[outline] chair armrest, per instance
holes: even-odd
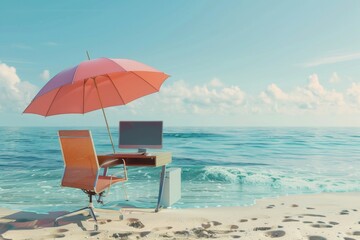
[[[100,162],[99,160],[99,164],[100,168],[105,168],[103,167],[107,168],[109,167],[124,164],[122,163],[124,162],[119,159],[107,159],[105,160]]]
[[[116,159],[122,162],[123,168],[123,177],[122,177],[126,182],[127,180],[127,174],[126,163],[124,159]],[[117,177],[116,174],[111,175]],[[119,173],[121,173],[120,171]]]
[[[100,167],[102,168],[106,168],[115,166],[123,164],[123,161],[121,161],[121,158],[113,155],[114,154],[107,154],[105,155],[97,155],[98,162]]]

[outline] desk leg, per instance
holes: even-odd
[[[166,165],[162,166],[162,169],[160,177],[160,181],[159,192],[157,206],[155,210],[155,212],[158,212],[160,207],[160,203],[162,198],[163,192],[163,188],[164,184],[165,176]]]

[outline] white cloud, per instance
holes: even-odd
[[[197,86],[199,85],[191,86],[187,86],[183,81],[175,83],[174,85],[162,89],[161,95],[162,101],[167,102],[172,102],[172,108],[177,109],[184,112],[203,113],[203,114],[210,113],[227,113],[230,109],[234,110],[234,108],[240,109],[244,102],[245,94],[238,86],[222,87],[221,89],[218,84],[216,88],[210,85]]]
[[[306,112],[310,113],[311,112],[318,114],[325,113],[337,113],[349,110],[349,106],[345,99],[344,93],[338,92],[334,90],[327,90],[320,82],[317,74],[309,75],[309,81],[307,85],[303,87],[297,87],[293,90],[286,92],[282,90],[275,84],[271,84],[266,91],[263,91],[259,96],[263,103],[263,110],[270,112],[276,112],[286,114],[301,114]]]
[[[226,114],[231,114],[232,110],[237,112],[244,109],[245,101],[245,93],[237,86],[220,87],[220,82],[218,79],[214,87],[214,80],[209,83],[210,84],[189,86],[183,81],[177,81],[170,85],[164,86],[162,87],[160,92],[156,95],[156,99],[150,103],[146,102],[142,99],[135,101],[129,105],[132,109],[137,108],[146,109],[150,111],[161,111],[179,114],[183,113],[206,114],[215,114],[219,113]],[[152,103],[156,102],[156,104]]]
[[[320,97],[327,93],[326,92],[323,86],[320,84],[319,79],[317,74],[313,74],[309,76],[309,83],[307,87],[310,92],[316,96],[318,96]]]
[[[345,54],[341,55],[329,56],[313,60],[303,64],[301,64],[305,67],[313,67],[323,65],[336,63],[341,62],[350,61],[360,59],[360,52],[356,52],[356,53]]]
[[[352,83],[351,87],[349,87],[346,91],[346,95],[348,99],[349,105],[350,105],[355,108],[359,108],[360,106],[360,83]]]
[[[0,63],[0,111],[7,111],[22,112],[26,106],[31,100],[36,93],[37,87],[26,81],[22,81],[17,74],[15,68],[8,65],[4,63]]]
[[[50,78],[50,74],[49,70],[44,70],[40,75],[41,79],[46,80],[48,80]]]
[[[282,100],[286,100],[290,97],[280,89],[277,85],[273,83],[268,86],[267,91],[270,95],[271,96],[275,99]]]
[[[209,86],[210,85],[212,87],[222,87],[224,85],[219,79],[215,78],[210,82]]]
[[[273,82],[263,91],[258,94],[249,94],[243,91],[240,86],[227,86],[224,84],[220,87],[216,84],[214,85],[212,81],[204,85],[189,85],[184,81],[179,81],[163,86],[160,92],[150,102],[144,99],[140,99],[129,105],[133,113],[138,111],[139,109],[157,113],[161,112],[175,116],[179,116],[183,114],[211,117],[217,115],[229,118],[243,116],[274,114],[280,116],[305,116],[352,115],[360,115],[360,83],[353,83],[345,92],[327,88],[321,83],[318,74],[311,74],[308,79],[308,83],[303,86],[295,86],[289,90],[285,90]]]
[[[331,76],[329,80],[330,83],[336,83],[340,82],[340,78],[336,72],[334,72]]]

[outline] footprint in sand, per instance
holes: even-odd
[[[266,231],[271,229],[271,227],[257,227],[252,230],[254,231]]]
[[[140,232],[140,237],[145,237],[151,233],[151,231],[143,231],[145,232]]]
[[[315,217],[327,217],[325,215],[313,214],[302,214],[302,216]]]
[[[222,223],[217,221],[210,221],[212,222],[207,222],[200,225],[205,229],[207,229],[211,227],[212,226],[217,226],[222,225]]]
[[[130,218],[128,219],[127,220],[127,225],[135,228],[143,228],[145,227],[143,223],[138,219],[134,218]]]
[[[315,228],[332,228],[333,226],[332,225],[322,224],[312,224],[311,226]]]
[[[213,221],[211,222],[214,226],[218,226],[223,224],[222,223],[217,221]]]
[[[206,222],[206,223],[201,224],[202,227],[206,229],[210,228],[211,227],[211,223],[210,222]]]
[[[243,219],[239,220],[239,222],[248,222],[248,220],[246,219]]]
[[[330,221],[329,224],[334,225],[338,225],[339,223],[338,222]]]
[[[344,237],[344,240],[355,240],[357,239],[346,237]]]
[[[53,234],[48,237],[52,238],[63,238],[66,236],[63,234]]]
[[[299,222],[299,220],[287,218],[288,219],[285,219],[281,222]]]
[[[153,231],[163,231],[172,229],[174,227],[168,226],[164,227],[159,227],[153,228]]]
[[[190,231],[199,239],[210,238],[216,238],[216,234],[215,232],[210,230],[206,230],[202,228],[194,228]]]
[[[228,227],[232,230],[235,230],[239,228],[239,226],[237,225],[231,225]]]
[[[98,231],[94,231],[96,232],[90,232],[89,236],[90,235],[91,236],[95,236],[101,233]]]
[[[172,233],[167,232],[163,234],[158,235],[161,237],[163,238],[161,239],[169,239],[173,237],[174,237]]]
[[[353,235],[358,236],[360,236],[360,231],[357,231],[353,232]]]
[[[67,232],[70,230],[66,229],[59,229],[55,231],[58,233],[62,233]]]
[[[124,233],[114,233],[112,236],[113,238],[118,239],[128,239],[129,236],[133,234],[130,232],[126,232]]]
[[[275,207],[275,205],[269,205],[265,208],[271,209]]]
[[[282,237],[285,236],[286,232],[281,230],[277,230],[273,231],[269,231],[265,233],[266,238],[267,237],[274,238]]]
[[[320,236],[309,236],[309,238],[307,239],[312,240],[327,240],[327,238]]]
[[[185,237],[189,237],[190,236],[190,232],[185,230],[181,231],[175,231],[174,234],[180,236]]]
[[[210,222],[206,222],[208,223],[204,223],[200,225],[205,229],[207,229],[211,227],[211,226]]]
[[[349,211],[347,210],[342,210],[340,213],[340,215],[348,215],[349,213]]]

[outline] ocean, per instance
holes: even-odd
[[[172,152],[173,161],[168,168],[182,168],[182,199],[171,207],[176,208],[200,208],[230,206],[242,206],[254,204],[257,199],[294,194],[307,194],[325,192],[343,192],[360,191],[360,128],[221,128],[176,127],[164,129],[163,150]],[[91,129],[97,153],[111,153],[112,150],[105,127],[77,128],[57,128],[53,127],[33,128],[0,127],[0,207],[41,213],[51,211],[70,211],[87,205],[87,198],[81,190],[59,187],[63,171],[63,162],[57,135],[58,129]],[[160,168],[150,168],[128,167],[129,180],[126,185],[130,200],[125,202],[121,184],[113,185],[103,205],[95,204],[99,208],[117,209],[123,206],[128,206],[152,208],[156,205],[158,191]],[[118,136],[118,128],[111,128],[115,143]]]

